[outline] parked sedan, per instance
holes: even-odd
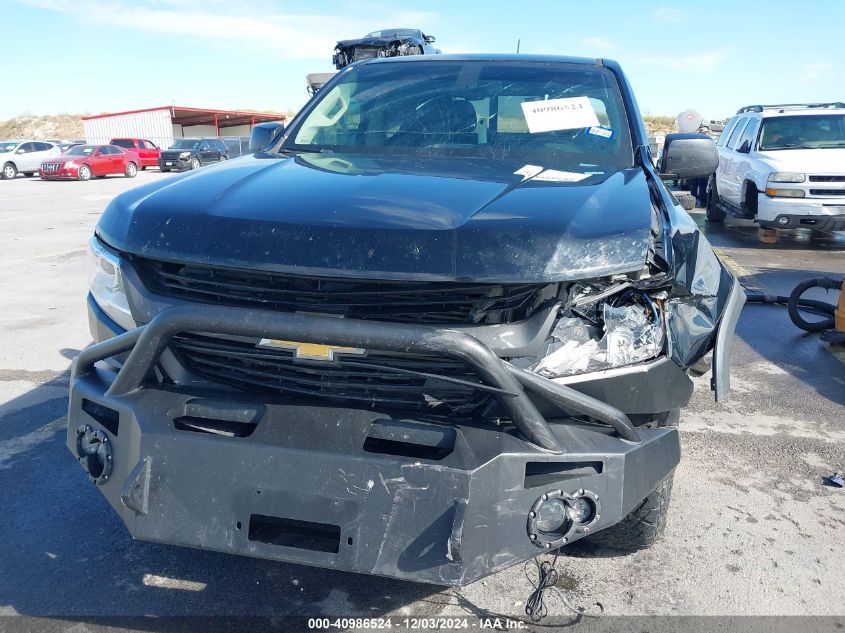
[[[136,177],[140,160],[138,153],[110,145],[79,145],[70,148],[63,154],[42,162],[39,172],[40,177],[47,180],[66,179],[75,179],[86,181],[94,177],[101,178],[111,174],[122,174],[130,178]]]

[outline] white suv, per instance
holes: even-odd
[[[7,180],[14,179],[19,172],[29,176],[37,173],[43,160],[61,153],[61,149],[56,144],[43,141],[17,140],[0,141],[0,178]]]
[[[742,108],[727,124],[718,141],[719,165],[708,186],[707,220],[720,223],[728,214],[755,219],[762,228],[807,228],[824,231],[845,230],[845,102],[818,104],[755,105]]]

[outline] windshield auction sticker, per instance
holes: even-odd
[[[567,98],[524,102],[520,103],[530,133],[534,133],[581,128],[590,128],[599,126],[599,121],[588,97]]]

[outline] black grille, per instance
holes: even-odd
[[[357,319],[426,324],[459,324],[512,322],[526,318],[535,307],[536,299],[544,286],[533,284],[488,284],[449,282],[411,282],[348,280],[291,275],[187,264],[175,264],[149,260],[136,260],[137,269],[146,286],[154,292],[172,297],[213,304],[277,310],[335,314]]]
[[[285,396],[306,397],[312,401],[330,401],[363,408],[423,411],[450,416],[457,414],[470,415],[493,396],[483,386],[473,370],[457,359],[406,354],[390,354],[370,351],[364,356],[337,356],[334,362],[294,360],[294,351],[256,346],[256,342],[190,334],[184,334],[172,339],[170,347],[179,360],[191,371],[212,381],[237,387],[246,391]]]
[[[818,196],[845,196],[845,189],[810,189],[810,194]]]
[[[845,175],[809,175],[809,182],[845,182]]]

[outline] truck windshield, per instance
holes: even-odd
[[[840,114],[824,115],[788,116],[764,119],[760,135],[759,150],[764,151],[792,149],[814,149],[841,148],[845,147],[845,115]]]
[[[393,154],[516,161],[530,172],[533,167],[555,168],[590,175],[608,174],[633,165],[633,151],[625,109],[614,74],[604,68],[582,64],[542,62],[450,61],[379,62],[352,67],[343,73],[338,82],[318,93],[315,101],[288,133],[280,150],[369,154],[381,156]]]
[[[401,37],[411,37],[419,35],[419,31],[414,29],[401,28],[399,29],[386,29],[369,33],[364,37],[392,37],[396,36]]]

